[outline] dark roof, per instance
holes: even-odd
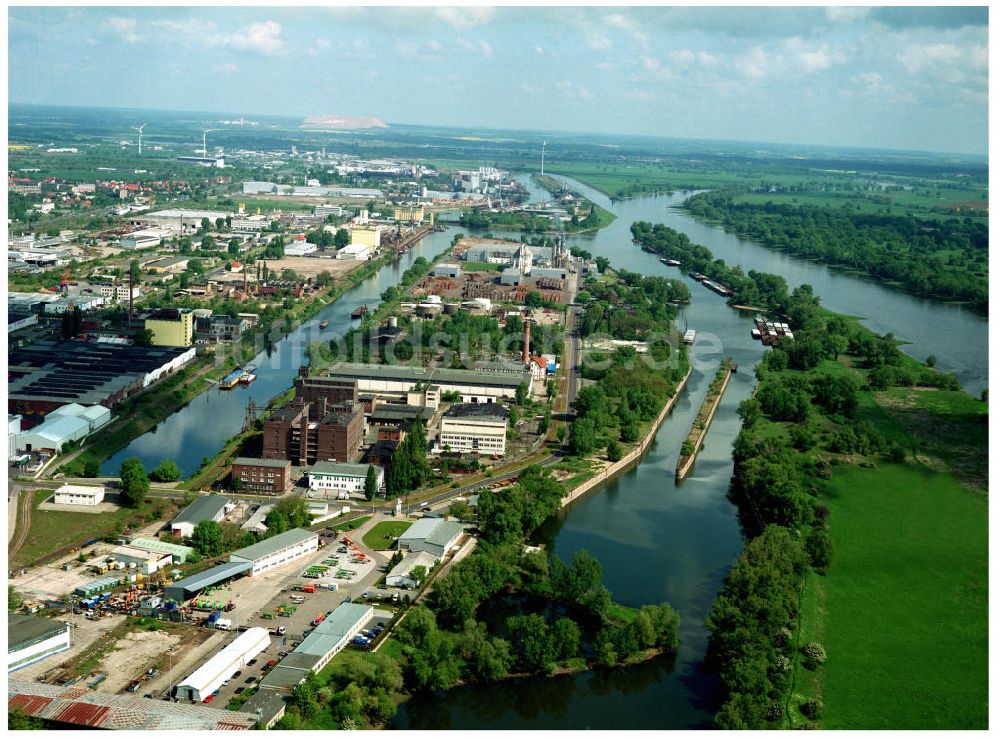
[[[187,593],[194,594],[205,588],[228,580],[252,569],[252,563],[239,561],[222,563],[201,572],[168,585],[164,588],[164,597],[179,600],[187,600]],[[181,597],[175,597],[181,593]]]
[[[287,405],[276,410],[268,417],[267,421],[281,421],[291,423],[297,422],[304,409],[300,406],[295,406]]]
[[[285,702],[283,697],[277,693],[267,690],[260,690],[252,696],[237,710],[243,712],[258,715],[260,720],[263,724],[267,723],[283,709]]]
[[[183,510],[172,522],[173,524],[180,523],[188,523],[197,524],[203,521],[213,519],[225,506],[230,501],[222,496],[208,495],[197,498]]]
[[[400,404],[378,404],[372,412],[367,414],[372,421],[382,421],[397,422],[401,420],[426,419],[430,418],[434,413],[433,409],[421,406],[406,405]]]
[[[102,402],[106,397],[142,380],[146,375],[190,351],[190,347],[148,346],[135,346],[90,342],[45,340],[18,349],[8,354],[10,379],[7,396],[13,400],[44,400],[67,403],[75,401],[88,405]]]
[[[399,442],[392,440],[381,440],[373,443],[371,447],[365,451],[362,460],[363,463],[382,463],[390,460]]]
[[[233,460],[233,465],[239,465],[263,467],[285,468],[291,466],[291,462],[287,460],[252,458],[239,457]]]
[[[507,419],[510,414],[510,410],[503,405],[498,403],[456,403],[449,408],[444,415],[450,418],[498,418]]]
[[[64,623],[46,618],[29,615],[10,614],[8,621],[8,647],[14,647],[24,642],[64,632],[68,626]]]

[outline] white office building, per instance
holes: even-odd
[[[459,403],[452,406],[442,417],[440,427],[439,448],[456,452],[473,452],[486,455],[503,455],[505,451],[508,418],[510,413],[506,407],[497,403]]]
[[[54,500],[54,504],[82,505],[95,506],[99,504],[103,501],[105,494],[105,488],[102,486],[84,486],[68,484],[62,486],[55,491]]]
[[[307,474],[310,490],[326,493],[332,493],[340,497],[364,497],[366,479],[369,465],[338,463],[326,461],[320,461],[313,466]],[[384,490],[384,469],[377,465],[372,465],[375,470],[379,490]]]
[[[338,251],[336,255],[337,259],[362,261],[371,259],[373,251],[372,246],[360,243],[352,243]]]

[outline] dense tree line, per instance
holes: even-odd
[[[428,444],[425,427],[421,420],[415,419],[412,423],[406,436],[393,453],[386,474],[386,491],[388,497],[400,497],[422,486],[430,476],[432,470],[427,460]]]
[[[642,340],[654,332],[665,334],[670,331],[672,322],[676,315],[675,304],[688,302],[690,298],[689,288],[679,280],[655,276],[647,276],[623,270],[616,270],[617,281],[588,279],[577,300],[586,305],[580,324],[580,334],[584,337],[601,332],[617,339]]]
[[[680,261],[682,269],[703,274],[733,290],[735,294],[727,300],[731,304],[758,306],[777,312],[784,312],[789,298],[785,279],[780,276],[751,270],[745,274],[739,266],[728,266],[723,259],[715,259],[711,251],[705,247],[692,243],[687,235],[661,224],[653,225],[647,222],[635,222],[630,226],[634,241],[655,254]]]
[[[875,279],[896,282],[916,294],[948,300],[968,301],[984,313],[988,307],[987,263],[988,225],[969,218],[932,220],[908,216],[856,212],[850,209],[775,203],[738,203],[734,201],[735,191],[714,191],[692,196],[684,205],[694,216],[719,223],[727,229],[760,242],[766,246],[846,268],[862,270]]]
[[[781,697],[792,667],[790,640],[796,625],[798,594],[806,569],[806,557],[798,537],[786,528],[772,524],[748,543],[729,573],[708,617],[707,623],[710,633],[706,664],[720,672],[723,704],[714,718],[717,729],[762,729],[782,715]]]

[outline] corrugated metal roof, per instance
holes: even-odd
[[[54,620],[31,615],[10,614],[8,621],[8,650],[24,642],[49,635],[53,635],[65,632],[68,624]]]
[[[206,570],[166,586],[165,592],[181,589],[192,592],[208,587],[233,577],[252,568],[252,564],[248,562],[231,562],[217,565]]]
[[[380,379],[410,382],[426,382],[509,387],[514,389],[523,381],[530,380],[530,372],[516,373],[459,369],[414,367],[403,365],[377,365],[358,363],[339,362],[328,368],[328,375],[332,377],[370,379]]]
[[[232,552],[230,556],[247,560],[251,562],[301,542],[314,538],[318,538],[318,533],[301,529],[291,529],[245,548]]]
[[[127,730],[166,730],[183,731],[206,730],[248,730],[256,724],[256,716],[246,713],[226,711],[202,705],[167,702],[126,695],[112,695],[96,692],[80,686],[57,686],[16,679],[8,679],[8,709],[19,708],[30,716],[95,728]]]
[[[137,548],[144,549],[155,552],[169,553],[175,556],[185,558],[192,553],[194,548],[162,541],[157,539],[153,539],[137,537],[130,540],[130,545]]]
[[[204,696],[217,688],[237,670],[243,667],[247,661],[254,658],[270,644],[270,638],[266,629],[259,627],[252,627],[238,635],[235,639],[214,655],[177,685],[191,687]]]

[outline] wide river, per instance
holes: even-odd
[[[539,535],[551,551],[567,561],[577,549],[586,548],[603,564],[605,582],[617,600],[628,605],[668,601],[681,613],[681,648],[675,661],[662,660],[626,670],[587,673],[556,679],[525,679],[486,688],[467,687],[407,701],[393,720],[392,727],[417,729],[610,728],[643,729],[709,727],[716,683],[700,669],[706,641],[704,622],[716,593],[743,543],[734,508],[726,497],[732,467],[730,449],[739,428],[735,407],[752,392],[752,370],[763,349],[750,339],[751,316],[728,307],[723,298],[688,280],[693,298],[679,320],[699,333],[692,355],[694,373],[639,467],[581,500],[545,525]],[[575,182],[574,187],[619,217],[612,225],[598,233],[571,237],[570,241],[631,271],[687,278],[632,244],[628,226],[635,220],[666,223],[732,264],[785,276],[791,286],[809,282],[829,309],[864,317],[867,326],[912,342],[903,349],[919,359],[935,353],[940,368],[956,371],[966,391],[978,395],[987,379],[987,321],[962,308],[927,301],[764,248],[695,221],[676,208],[685,195],[654,196],[616,203]],[[351,326],[350,313],[356,305],[372,304],[418,255],[433,256],[446,248],[455,229],[427,236],[396,265],[387,267],[256,358],[258,380],[249,387],[226,392],[212,388],[102,465],[104,474],[116,474],[123,458],[136,455],[149,467],[172,457],[187,475],[241,428],[248,397],[260,405],[290,386],[309,341],[341,335]],[[740,369],[728,389],[693,472],[682,485],[675,484],[673,472],[679,450],[720,360],[732,355]],[[321,333],[317,324],[325,318],[331,326]],[[538,189],[531,185],[532,200],[540,199]]]

